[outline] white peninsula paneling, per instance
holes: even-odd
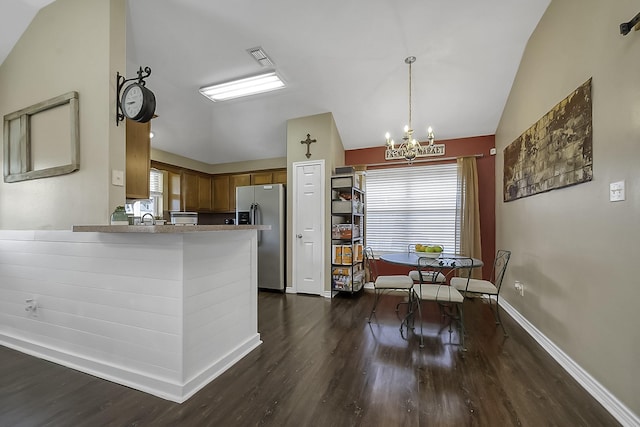
[[[182,402],[260,343],[257,327],[256,230],[160,234],[146,233],[74,233],[70,231],[0,231],[0,342],[4,345],[175,401]],[[26,311],[29,298],[37,302],[36,311]]]

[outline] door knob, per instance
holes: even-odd
[[[297,234],[297,238],[301,239],[303,236],[302,234]]]

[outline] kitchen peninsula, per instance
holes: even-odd
[[[177,402],[181,403],[262,343],[257,328],[257,240],[259,231],[271,227],[246,225],[142,226],[87,226],[73,226],[73,231],[21,230],[0,230],[0,280],[10,283],[15,293],[10,302],[4,301],[5,319],[9,319],[0,330],[0,342],[15,349]]]

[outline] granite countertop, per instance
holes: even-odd
[[[200,232],[223,231],[250,230],[271,230],[271,225],[77,225],[72,228],[72,232],[92,232],[115,233],[179,233]]]

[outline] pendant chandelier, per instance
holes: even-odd
[[[396,158],[398,156],[403,157],[410,163],[424,151],[419,142],[413,138],[412,117],[412,64],[416,61],[416,57],[410,56],[403,61],[409,66],[409,116],[408,125],[405,125],[401,144],[396,147],[394,139],[391,139],[388,131],[385,136],[386,140],[387,152],[393,153],[391,157],[387,153],[386,158]],[[427,131],[428,135],[428,140],[429,146],[433,146],[435,139],[432,128],[428,127]]]

